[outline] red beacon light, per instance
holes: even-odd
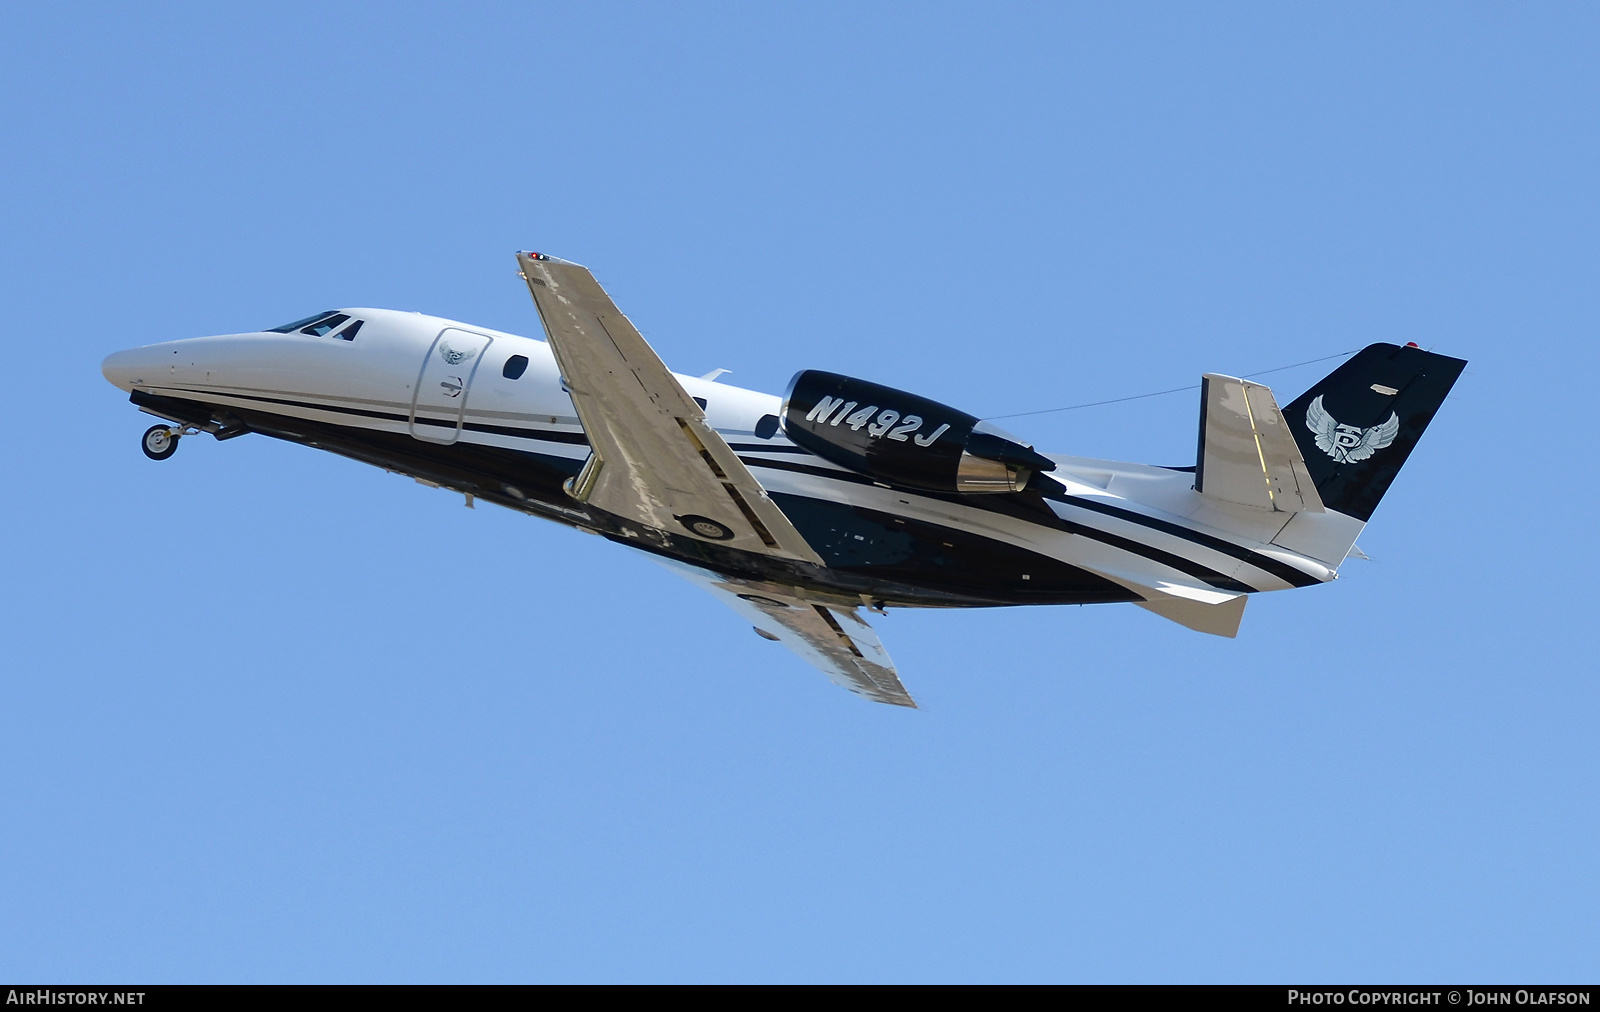
[[[1407,342],[1405,347],[1412,348],[1419,348],[1420,346],[1415,342]]]

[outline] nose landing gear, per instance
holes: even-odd
[[[221,409],[204,409],[198,405],[145,395],[137,391],[129,398],[144,411],[168,422],[153,426],[145,431],[141,439],[141,449],[146,456],[153,460],[166,460],[174,454],[181,436],[209,433],[219,441],[247,434],[252,431],[243,421]]]
[[[184,427],[158,425],[150,427],[144,434],[141,441],[141,447],[145,455],[153,460],[166,460],[175,453],[179,439],[184,432]]]

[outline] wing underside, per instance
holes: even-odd
[[[877,635],[850,604],[807,593],[797,588],[765,582],[727,577],[671,560],[655,560],[708,591],[747,620],[762,637],[779,642],[827,675],[832,682],[868,699],[886,704],[916,708],[916,704],[900,681],[893,664]]]

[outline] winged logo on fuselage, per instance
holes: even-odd
[[[1399,432],[1400,424],[1397,414],[1392,412],[1389,419],[1375,426],[1364,428],[1338,423],[1323,406],[1323,398],[1319,394],[1307,408],[1306,425],[1314,433],[1316,445],[1338,463],[1350,463],[1362,461],[1372,456],[1375,452],[1391,445]]]
[[[464,361],[473,357],[477,352],[477,348],[464,350],[451,347],[448,341],[439,341],[439,355],[448,365],[457,365]]]

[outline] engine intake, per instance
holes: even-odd
[[[973,493],[1004,493],[1024,490],[1035,471],[1053,471],[1055,463],[1021,441],[968,414],[929,399],[870,382],[819,370],[807,370],[796,375],[790,384],[781,414],[785,433],[795,443],[832,462],[888,484],[930,491]]]

